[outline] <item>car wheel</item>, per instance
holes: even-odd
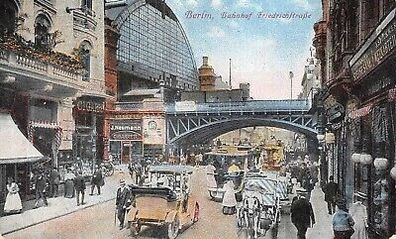
[[[194,210],[193,222],[195,223],[196,222],[199,220],[199,206],[198,202],[196,202]]]
[[[175,239],[177,237],[179,230],[179,221],[176,217],[173,222],[169,224],[168,225],[168,239]]]

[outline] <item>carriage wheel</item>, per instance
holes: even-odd
[[[141,225],[139,224],[133,224],[133,222],[130,226],[131,235],[134,237],[138,237],[136,236],[140,233],[141,227]]]
[[[196,223],[194,222],[198,222],[199,218],[199,206],[198,202],[196,202],[194,210],[193,222]]]
[[[178,219],[176,217],[173,222],[169,224],[168,225],[168,236],[167,234],[168,239],[175,239],[177,237],[179,230],[179,224],[180,224]]]

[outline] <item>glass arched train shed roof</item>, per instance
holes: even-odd
[[[194,90],[198,89],[198,74],[196,65],[191,47],[184,31],[176,16],[166,3],[160,0],[129,0],[127,6],[123,8],[117,15],[114,21],[115,27],[119,30],[120,36],[118,43],[117,57],[119,70],[132,74],[141,78],[160,83],[163,79],[166,87],[190,90]]]

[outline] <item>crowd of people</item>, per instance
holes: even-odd
[[[49,205],[48,200],[49,197],[54,198],[60,196],[60,185],[63,184],[63,196],[66,198],[72,198],[76,197],[77,206],[85,204],[84,199],[86,187],[87,177],[84,177],[81,170],[71,167],[67,168],[65,173],[61,175],[57,167],[49,168],[40,167],[33,170],[30,177],[33,187],[35,197],[34,208],[36,208]],[[18,185],[14,178],[10,177],[7,180],[7,188],[8,192],[6,198],[4,206],[4,214],[9,214],[20,213],[23,209]],[[99,196],[101,193],[101,188],[104,184],[104,177],[102,171],[99,166],[96,166],[94,172],[90,178],[91,187],[91,191],[90,195],[93,195],[95,187]]]

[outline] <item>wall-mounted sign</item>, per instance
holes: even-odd
[[[134,131],[120,131],[118,132],[111,133],[111,139],[116,140],[124,140],[137,141],[141,141],[142,139],[142,134]]]
[[[153,118],[144,118],[143,121],[143,129],[144,139],[143,137],[144,144],[164,144],[165,140],[164,133],[164,127],[165,123],[164,118],[157,118],[151,117]]]
[[[103,112],[105,108],[105,104],[103,102],[101,103],[96,102],[92,101],[82,100],[78,100],[76,104],[77,109],[79,110],[95,112]]]
[[[356,81],[360,79],[366,75],[381,63],[396,47],[396,25],[395,10],[393,10],[381,24],[377,28],[369,38],[367,42],[362,46],[355,56],[351,59],[350,64],[353,75]]]
[[[178,111],[196,111],[197,107],[195,102],[193,101],[182,101],[178,102],[175,102],[175,110]]]
[[[110,122],[110,139],[115,140],[127,140],[138,141],[142,140],[142,121],[140,120],[114,120]]]

